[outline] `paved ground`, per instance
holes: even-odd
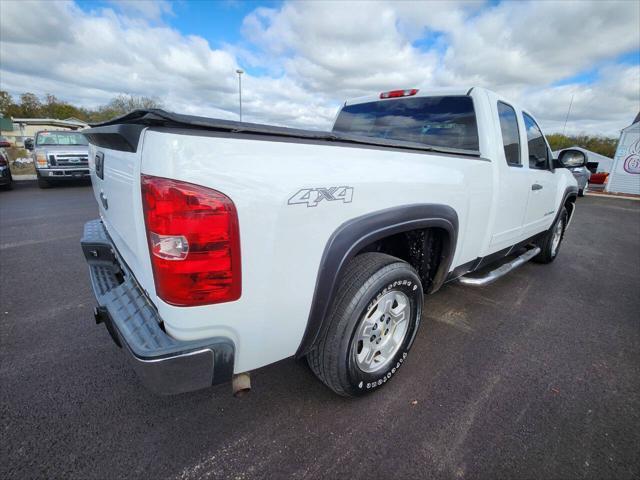
[[[528,264],[484,291],[450,285],[426,302],[424,322],[408,362],[388,388],[358,401],[338,398],[318,382],[303,362],[286,360],[257,371],[253,376],[254,390],[247,398],[233,399],[228,386],[164,399],[145,391],[103,327],[92,324],[93,299],[78,241],[83,222],[97,215],[88,186],[39,190],[30,182],[0,195],[1,478],[105,478],[128,477],[171,478],[344,478],[639,478],[640,470],[640,202],[589,197],[579,200],[577,214],[557,262],[548,266]]]

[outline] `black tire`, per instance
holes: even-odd
[[[584,189],[579,189],[578,194],[579,197],[584,197]]]
[[[13,188],[13,181],[11,172],[9,169],[8,176],[8,183],[2,186],[0,186],[1,189],[6,190],[12,190]]]
[[[568,219],[568,213],[565,207],[562,207],[562,209],[556,220],[544,237],[538,242],[538,246],[541,248],[541,252],[537,256],[533,258],[533,261],[544,264],[550,263],[556,258],[563,240]],[[560,221],[563,229],[560,234],[560,239],[556,249],[553,249],[553,242],[554,232]]]
[[[410,349],[419,326],[422,311],[423,293],[420,278],[414,269],[407,263],[389,255],[378,253],[365,253],[354,257],[347,266],[338,288],[328,319],[329,324],[319,342],[307,356],[307,360],[312,370],[324,384],[336,393],[343,396],[359,396],[377,389],[386,384],[404,362]],[[355,339],[357,329],[365,319],[365,314],[382,295],[392,291],[399,291],[407,297],[410,310],[406,332],[402,340],[398,340],[399,349],[373,373],[368,373],[359,368],[356,360],[357,350],[363,344]]]
[[[46,189],[51,187],[51,185],[49,181],[39,175],[37,175],[37,179],[38,187],[42,189]]]

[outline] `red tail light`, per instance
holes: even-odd
[[[193,184],[154,176],[142,175],[142,196],[146,227],[157,295],[168,303],[180,306],[195,306],[237,300],[241,294],[240,242],[237,212],[233,203],[227,196],[214,190]]]
[[[412,96],[418,93],[419,89],[409,89],[407,90],[395,90],[386,92],[382,92],[380,95],[380,99],[395,98],[397,97]]]

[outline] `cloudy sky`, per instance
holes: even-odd
[[[617,136],[619,130],[629,124],[640,108],[640,3],[636,1],[436,1],[424,2],[380,1],[374,2],[302,1],[282,2],[94,1],[42,2],[0,0],[0,88],[14,94],[30,91],[39,94],[52,93],[62,99],[87,106],[100,105],[119,93],[158,97],[170,111],[237,119],[237,67],[243,68],[243,119],[297,127],[328,128],[343,99],[398,88],[433,88],[441,86],[485,86],[523,104],[536,115],[547,133],[561,131],[572,96],[574,101],[566,131]]]

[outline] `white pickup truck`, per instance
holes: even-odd
[[[97,300],[96,321],[105,323],[115,342],[127,352],[144,384],[160,394],[186,392],[233,380],[237,391],[247,385],[249,371],[288,357],[306,357],[313,372],[334,392],[348,397],[364,394],[385,385],[404,363],[421,321],[424,294],[434,293],[447,282],[458,281],[471,286],[485,285],[526,261],[553,262],[575,208],[577,185],[568,168],[583,165],[586,159],[581,151],[567,150],[555,161],[534,116],[485,88],[437,90],[396,90],[345,102],[331,132],[309,131],[181,115],[158,110],[138,111],[84,131],[90,143],[89,166],[101,218],[86,224],[82,243]]]

